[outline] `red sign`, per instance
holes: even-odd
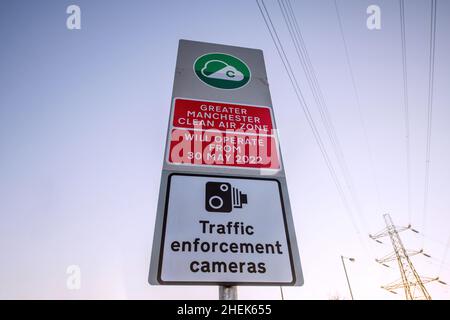
[[[173,127],[186,128],[192,129],[201,126],[202,130],[214,129],[224,131],[246,131],[250,130],[266,134],[271,134],[273,127],[271,116],[269,108],[265,107],[248,106],[235,104],[181,99],[176,99],[174,107]]]
[[[273,123],[270,108],[226,103],[181,99],[175,99],[173,112],[172,127],[170,134],[168,162],[176,164],[203,165],[252,168],[280,169],[277,141],[273,129]]]
[[[266,135],[250,135],[216,131],[198,131],[183,129],[172,129],[170,145],[169,162],[181,164],[212,165],[251,168],[260,168],[277,169],[280,167],[275,137]]]

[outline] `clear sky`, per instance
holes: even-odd
[[[0,298],[58,298],[217,299],[218,287],[186,286],[149,286],[147,279],[178,40],[187,39],[263,49],[279,132],[305,281],[304,286],[284,288],[285,299],[328,299],[334,296],[349,298],[340,258],[341,254],[357,259],[347,265],[355,299],[398,299],[403,297],[383,291],[380,286],[400,278],[394,263],[389,270],[373,260],[390,252],[390,244],[376,244],[366,236],[383,228],[382,213],[390,213],[397,225],[411,224],[423,234],[402,233],[405,244],[410,249],[423,249],[433,257],[416,256],[412,258],[420,275],[440,278],[450,283],[450,256],[442,263],[450,233],[450,133],[448,123],[450,117],[448,84],[450,79],[450,1],[438,0],[430,178],[429,205],[423,222],[428,87],[430,18],[430,0],[407,0],[405,8],[410,117],[412,217],[407,212],[407,186],[399,2],[392,0],[337,0],[344,30],[368,138],[364,138],[333,0],[291,1],[351,175],[362,210],[355,213],[360,232],[358,236],[341,201],[260,14],[255,1],[0,1]],[[295,70],[309,107],[331,154],[331,148],[303,72],[297,59],[277,2],[266,0],[267,7]],[[239,287],[239,297],[243,299],[280,299],[279,287]],[[366,9],[371,3],[381,7],[381,30],[367,30]],[[72,3],[81,7],[81,30],[67,30],[66,9]],[[77,264],[81,269],[81,290],[67,290],[66,267]],[[433,298],[446,299],[450,297],[449,287],[434,283],[427,286]],[[373,156],[370,161],[368,142]]]

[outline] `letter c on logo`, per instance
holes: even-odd
[[[228,70],[226,73],[227,76],[231,78],[235,77],[235,72],[231,70]]]

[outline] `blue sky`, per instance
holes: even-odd
[[[290,84],[285,71],[254,1],[1,1],[0,6],[0,155],[0,249],[2,253],[0,268],[0,298],[64,298],[217,299],[217,287],[179,287],[149,286],[147,279],[178,40],[187,39],[263,49],[281,144],[305,280],[304,287],[285,288],[285,299],[327,299],[334,295],[349,298],[340,258],[341,254],[357,258],[348,267],[355,298],[399,299],[402,295],[391,295],[378,287],[399,278],[398,270],[382,268],[373,260],[391,251],[390,246],[373,243],[366,236],[383,228],[382,214],[388,212],[399,226],[412,223],[425,236],[402,233],[407,248],[419,249],[423,246],[433,259],[417,256],[413,260],[420,274],[450,281],[450,258],[442,263],[450,228],[450,183],[449,94],[450,64],[449,58],[450,2],[438,1],[429,205],[423,226],[423,207],[428,87],[428,61],[430,1],[410,0],[405,5],[411,137],[411,155],[412,219],[408,219],[399,6],[394,0],[338,1],[373,160],[369,157],[350,77],[333,1],[291,1],[324,96],[363,210],[357,217],[360,233],[358,237],[344,208]],[[265,1],[291,61],[313,116],[325,141],[325,131],[276,1]],[[239,297],[245,299],[280,299],[279,288],[239,288]],[[381,7],[382,28],[373,32],[366,28],[366,7],[375,3]],[[67,30],[66,25],[66,7],[71,4],[80,5],[82,17],[81,30]],[[74,264],[81,266],[81,290],[68,290],[66,268]],[[429,290],[434,298],[449,299],[449,287],[430,283]]]

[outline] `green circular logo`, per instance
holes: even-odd
[[[221,89],[236,89],[245,86],[250,81],[251,75],[250,69],[248,67],[243,61],[229,54],[217,53],[210,53],[198,57],[194,63],[194,71],[200,80],[210,86]]]

